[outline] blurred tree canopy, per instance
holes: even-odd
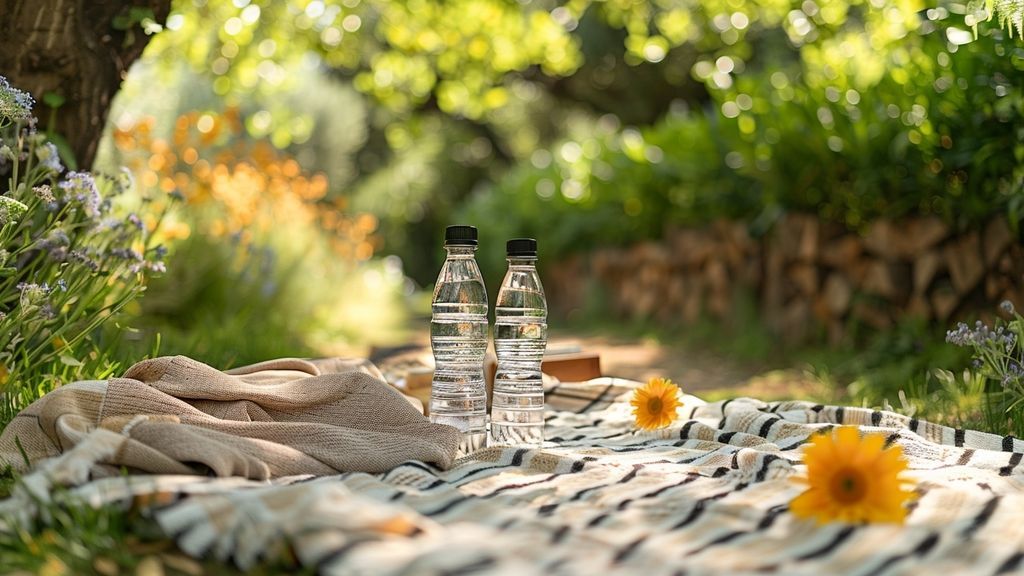
[[[1021,84],[1024,50],[1010,38],[1019,15],[1005,2],[927,5],[921,0],[678,0],[674,1],[572,0],[566,2],[490,0],[410,1],[361,0],[181,0],[147,54],[169,65],[185,60],[222,98],[263,102],[246,127],[282,147],[304,142],[315,130],[301,101],[274,96],[294,89],[299,65],[311,62],[371,99],[367,138],[356,159],[356,179],[341,183],[356,207],[378,213],[389,248],[403,255],[410,275],[424,283],[433,279],[439,230],[459,214],[479,219],[502,215],[500,226],[513,233],[561,231],[557,251],[660,234],[665,220],[691,221],[725,215],[764,222],[783,209],[811,210],[855,228],[876,217],[915,211],[971,221],[1008,208],[1016,222],[1022,210]],[[984,24],[993,13],[1000,26]]]
[[[386,251],[400,253],[412,278],[427,284],[437,269],[439,230],[459,216],[492,220],[492,228],[523,232],[558,230],[557,252],[657,235],[666,221],[688,222],[721,216],[746,218],[763,228],[784,210],[812,211],[856,229],[872,218],[912,212],[935,213],[962,225],[1005,211],[1016,224],[1024,210],[1024,129],[1021,125],[1024,48],[1012,35],[1020,32],[1020,6],[1005,0],[926,3],[920,0],[448,0],[178,0],[144,55],[145,64],[160,71],[143,90],[176,84],[180,100],[214,113],[241,106],[246,134],[289,150],[306,168],[330,175],[329,201],[378,215]],[[141,36],[160,29],[162,12],[127,21],[127,30]]]

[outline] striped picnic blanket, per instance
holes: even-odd
[[[244,569],[287,545],[302,564],[328,574],[646,574],[908,574],[912,573],[989,574],[1024,572],[1024,441],[943,427],[890,412],[789,401],[769,403],[743,398],[709,404],[686,395],[680,419],[669,428],[648,432],[635,430],[628,400],[634,382],[604,378],[585,383],[560,385],[548,392],[547,444],[543,449],[488,448],[463,458],[448,470],[410,460],[383,474],[351,473],[323,477],[297,476],[266,482],[186,476],[136,476],[95,480],[70,492],[93,503],[130,502],[152,510],[156,522],[189,554],[231,560]],[[801,468],[801,446],[811,433],[841,424],[880,434],[904,449],[918,493],[905,525],[816,525],[788,514],[788,502],[803,489],[789,477]],[[26,490],[41,491],[38,478],[29,475]],[[49,469],[48,482],[60,482],[60,467]]]

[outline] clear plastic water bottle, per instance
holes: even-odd
[[[544,394],[541,371],[541,365],[547,339],[547,310],[544,292],[535,264],[537,257],[537,242],[533,239],[520,238],[507,241],[507,259],[509,267],[499,291],[495,308],[494,338],[497,363],[493,392],[491,418],[490,445],[510,445],[538,447],[543,443],[544,409]]]
[[[488,313],[488,299],[482,276],[474,256],[477,246],[477,228],[470,226],[449,226],[446,230],[445,245],[448,255],[437,279],[432,301],[431,346],[435,361],[430,400],[430,421],[453,426],[464,432],[460,450],[465,454],[482,447],[486,440],[486,393],[483,366],[487,345]]]

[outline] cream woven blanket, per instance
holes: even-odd
[[[132,366],[122,377],[106,381],[76,382],[54,390],[19,413],[0,435],[0,459],[24,472],[27,458],[33,464],[77,447],[94,453],[85,469],[93,476],[116,474],[122,469],[153,474],[205,474],[263,479],[298,474],[325,475],[351,471],[384,472],[407,460],[416,459],[447,468],[454,459],[460,435],[453,427],[431,424],[415,404],[386,383],[377,368],[366,361],[282,359],[222,372],[184,356],[151,359]]]
[[[682,574],[998,574],[1024,571],[1024,444],[1019,440],[937,426],[893,413],[795,402],[766,403],[746,398],[711,404],[687,395],[680,420],[668,429],[641,433],[634,429],[627,398],[635,383],[607,378],[581,384],[563,384],[548,393],[545,449],[488,448],[459,460],[449,469],[412,458],[381,474],[353,472],[330,476],[302,475],[260,482],[238,478],[211,479],[188,476],[133,476],[95,480],[72,490],[69,495],[92,503],[129,502],[151,509],[157,522],[187,554],[231,560],[244,569],[286,544],[304,565],[328,574],[640,574],[647,576]],[[811,433],[840,424],[858,426],[904,448],[919,495],[905,525],[815,525],[789,515],[787,504],[802,488],[789,479],[801,466],[801,446]],[[75,448],[41,472],[29,474],[12,499],[0,504],[0,515],[30,517],[33,497],[45,497],[51,483],[76,483]]]

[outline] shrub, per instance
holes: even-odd
[[[639,129],[599,121],[592,131],[563,140],[510,172],[488,193],[479,193],[462,213],[466,220],[500,222],[501,228],[544,235],[552,257],[601,244],[618,244],[661,235],[663,223],[702,221],[721,216],[748,219],[757,233],[784,211],[812,212],[856,230],[875,219],[913,213],[938,215],[959,227],[974,226],[1001,212],[1017,227],[1024,217],[1024,88],[1016,80],[1024,71],[1024,47],[999,28],[981,28],[976,41],[969,30],[956,27],[962,20],[943,8],[918,12],[908,3],[836,2],[825,10],[806,2],[782,19],[745,17],[735,20],[751,24],[738,31],[726,18],[721,25],[735,36],[731,42],[704,39],[691,74],[705,85],[711,100],[705,108],[670,113],[655,126]],[[770,12],[777,3],[757,2],[748,5]],[[712,2],[704,3],[710,23]]]
[[[0,421],[5,421],[18,409],[59,383],[52,376],[84,375],[89,378],[109,369],[106,359],[94,353],[99,327],[141,294],[147,273],[164,271],[163,247],[153,246],[144,219],[157,220],[144,203],[138,212],[128,213],[118,202],[133,183],[127,174],[101,175],[64,170],[56,146],[38,131],[31,113],[32,99],[0,78],[0,201],[0,396]]]
[[[183,205],[169,214],[161,234],[176,245],[168,256],[171,272],[152,284],[137,313],[135,323],[147,333],[160,333],[162,352],[187,354],[214,365],[225,367],[278,357],[336,353],[339,344],[380,340],[403,316],[392,312],[403,288],[401,274],[386,273],[390,268],[370,261],[378,244],[376,218],[370,214],[348,212],[344,202],[328,198],[328,181],[323,173],[307,173],[289,153],[278,149],[262,138],[250,139],[243,129],[248,120],[239,109],[229,108],[223,111],[190,111],[178,116],[169,135],[155,130],[152,116],[125,123],[112,134],[118,161],[130,167],[144,188],[164,191],[183,198]],[[357,309],[374,312],[370,320],[350,314]]]
[[[1011,433],[1024,438],[1024,318],[1015,309],[1012,303],[1005,301],[1000,306],[1002,312],[1008,319],[996,319],[992,327],[978,320],[973,328],[961,323],[947,333],[946,342],[971,350],[973,358],[972,369],[966,372],[959,388],[969,387],[973,381],[984,393],[984,406],[988,429],[1006,434]],[[950,373],[939,373],[937,377],[948,385],[956,383]]]

